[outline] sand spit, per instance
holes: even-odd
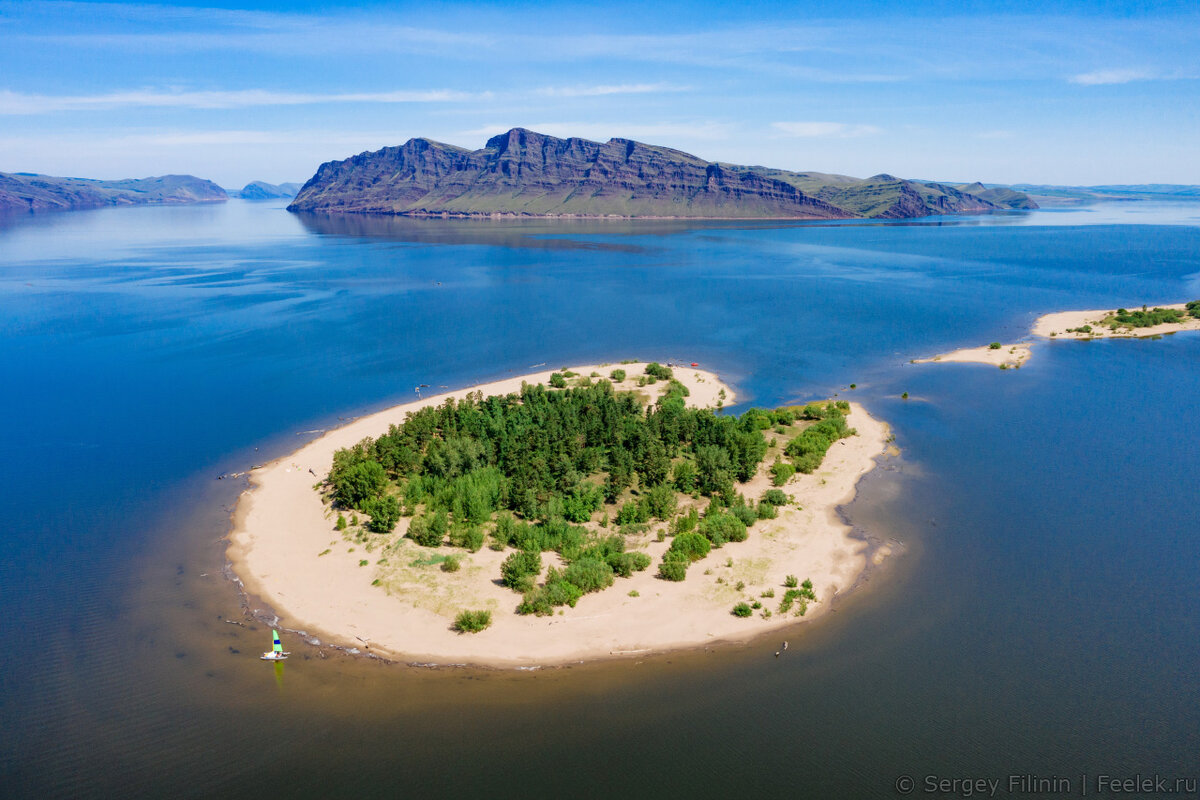
[[[927,363],[942,362],[965,363],[978,363],[996,367],[1011,368],[1019,368],[1031,355],[1030,344],[1022,343],[1021,344],[1003,345],[997,349],[986,346],[959,349],[950,353],[915,360],[911,363]]]
[[[313,487],[329,471],[334,451],[385,431],[415,409],[480,390],[485,396],[519,391],[522,382],[549,383],[548,371],[441,394],[361,418],[252,473],[252,487],[240,497],[227,556],[248,590],[273,606],[287,628],[308,630],[323,639],[358,647],[368,641],[372,653],[410,663],[522,667],[558,664],[746,640],[798,621],[795,611],[779,614],[786,575],[811,579],[819,601],[809,605],[805,619],[821,616],[837,593],[851,588],[867,565],[867,544],[851,538],[836,509],[852,500],[859,478],[873,468],[891,436],[887,426],[853,403],[847,420],[859,433],[834,444],[816,474],[795,476],[784,489],[796,502],[781,509],[779,518],[755,523],[746,542],[727,544],[692,566],[685,581],[675,584],[656,578],[657,565],[671,540],[657,542],[657,524],[641,537],[629,537],[628,547],[650,553],[655,565],[551,617],[519,616],[514,611],[521,597],[497,582],[504,553],[484,548],[473,554],[451,547],[424,548],[403,537],[409,519],[403,519],[394,534],[356,538],[335,530],[336,515]],[[734,392],[709,371],[676,367],[676,377],[690,389],[689,404],[704,407],[734,402]],[[479,634],[457,634],[450,628],[456,613],[464,609],[491,609],[492,626]],[[633,384],[645,364],[571,367],[582,376],[623,367],[631,377],[617,387],[650,393],[666,384],[638,389]],[[744,490],[753,499],[771,487],[766,469],[783,443],[769,450],[762,470]],[[756,600],[769,589],[774,593],[751,618],[737,618],[730,613],[735,602]],[[444,574],[430,557],[451,552],[461,556],[461,570]],[[546,552],[542,560],[555,564],[557,555]]]
[[[1063,311],[1043,315],[1034,322],[1031,334],[1044,340],[1086,340],[1109,338],[1147,338],[1200,329],[1200,318],[1186,317],[1182,323],[1166,323],[1141,329],[1117,324],[1115,328],[1105,320],[1116,314],[1117,309],[1103,310]],[[1032,354],[1033,342],[1026,341],[1015,344],[1005,344],[996,349],[989,346],[966,348],[926,358],[914,359],[911,363],[949,362],[954,363],[978,363],[1004,368],[1019,368]],[[1186,303],[1160,305],[1153,308],[1186,310]],[[1142,305],[1130,305],[1130,309],[1142,308]]]
[[[1106,318],[1116,313],[1116,309],[1102,310],[1068,311],[1046,314],[1037,319],[1032,330],[1033,335],[1045,338],[1069,339],[1124,338],[1144,338],[1191,330],[1200,330],[1200,318],[1186,317],[1182,324],[1169,323],[1143,328],[1133,328],[1121,326],[1114,330],[1103,322]],[[1186,310],[1186,303],[1151,306],[1151,308]],[[1123,307],[1130,309],[1141,309],[1141,304]],[[1090,326],[1090,331],[1077,330]]]

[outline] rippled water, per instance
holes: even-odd
[[[1194,586],[1198,555],[1200,337],[1042,345],[1020,372],[965,365],[912,366],[907,360],[963,345],[1020,337],[1043,310],[1200,298],[1200,206],[1143,204],[890,224],[571,223],[297,218],[272,204],[234,202],[218,207],[136,208],[52,215],[0,223],[1,477],[13,501],[0,545],[0,795],[24,797],[398,796],[574,794],[578,795],[892,797],[898,775],[997,778],[1017,773],[1070,776],[1134,772],[1195,776],[1200,715],[1194,702],[1200,623]],[[419,670],[302,649],[277,673],[256,659],[269,632],[225,623],[241,617],[238,592],[221,574],[228,511],[242,485],[212,478],[292,450],[311,431],[409,398],[418,382],[455,387],[526,370],[529,366],[635,357],[696,360],[727,375],[752,402],[767,405],[849,391],[894,426],[903,454],[867,477],[847,516],[860,528],[905,542],[907,549],[825,619],[792,636],[787,658],[774,659],[775,643],[530,673]]]

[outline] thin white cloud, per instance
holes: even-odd
[[[680,92],[688,91],[690,87],[680,86],[664,83],[644,83],[642,84],[629,84],[559,87],[546,87],[536,90],[536,94],[554,97],[589,97],[628,94],[638,94]]]
[[[91,95],[59,96],[0,91],[0,115],[25,115],[67,111],[162,107],[206,109],[222,109],[264,106],[305,105],[328,103],[373,103],[377,104],[457,102],[489,98],[491,93],[471,93],[448,90],[403,90],[387,92],[326,94],[285,92],[251,89],[228,91],[176,91],[144,90],[122,91]]]
[[[780,134],[788,136],[811,138],[851,138],[882,133],[882,129],[872,125],[816,121],[794,121],[792,122],[772,122],[771,127]]]
[[[1156,75],[1148,70],[1136,69],[1106,69],[1075,75],[1069,78],[1070,83],[1088,86],[1122,84],[1138,81],[1155,79]]]
[[[579,137],[596,141],[606,141],[612,138],[627,138],[654,144],[662,144],[664,140],[672,139],[714,141],[729,139],[735,131],[735,125],[712,121],[696,121],[698,122],[641,124],[624,122],[604,123],[562,122],[544,122],[520,126],[547,135],[563,138]],[[476,146],[480,137],[486,138],[507,132],[514,125],[492,124],[469,130],[461,131],[455,135],[458,140],[467,142],[467,146]]]

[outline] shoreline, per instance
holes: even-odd
[[[799,503],[782,509],[779,518],[757,522],[746,542],[728,545],[696,564],[687,580],[676,584],[656,578],[654,567],[580,600],[577,607],[551,617],[516,616],[519,595],[493,581],[507,552],[422,548],[403,537],[405,519],[381,550],[346,538],[333,528],[336,515],[312,487],[327,474],[334,451],[385,431],[415,409],[479,391],[486,396],[519,391],[522,381],[548,383],[551,370],[468,387],[388,408],[329,431],[299,449],[251,472],[251,486],[237,498],[227,552],[230,568],[245,593],[271,606],[283,627],[337,646],[408,664],[530,668],[703,648],[719,643],[744,642],[791,627],[794,622],[823,617],[835,597],[856,585],[864,572],[890,554],[890,546],[854,537],[838,510],[854,498],[859,480],[874,467],[890,436],[887,426],[853,403],[848,421],[860,434],[837,442],[815,474],[795,476],[783,489]],[[743,580],[754,597],[771,588],[776,598],[763,600],[766,609],[778,605],[786,573],[812,579],[818,598],[804,616],[734,618],[729,609],[745,594],[732,585]],[[689,405],[714,406],[723,388],[727,405],[737,401],[732,391],[713,374],[696,368],[676,367],[676,378],[690,389]],[[480,634],[458,634],[449,629],[455,612],[464,608],[491,608],[495,623]],[[449,579],[435,567],[417,566],[422,558],[440,551],[460,553],[464,568]],[[671,541],[658,542],[650,532],[630,539],[631,548],[645,551],[657,562]],[[766,460],[754,478],[739,489],[754,498],[771,486]],[[572,367],[579,374],[625,367],[633,378],[645,365],[639,364]],[[630,389],[631,377],[617,388]]]
[[[963,348],[946,353],[924,358],[912,359],[909,363],[978,363],[1006,369],[1012,368],[1019,369],[1032,355],[1033,345],[1047,341],[1089,341],[1095,339],[1124,338],[1155,338],[1180,332],[1200,330],[1200,318],[1187,316],[1179,323],[1167,323],[1141,328],[1119,325],[1115,330],[1102,322],[1109,316],[1115,313],[1117,309],[1073,310],[1053,312],[1041,315],[1034,322],[1025,340],[1011,344],[1001,344],[999,348],[993,348],[989,345]],[[1151,307],[1184,311],[1187,306],[1185,302]],[[1144,307],[1139,304],[1127,308]],[[1037,336],[1038,342],[1030,339]]]

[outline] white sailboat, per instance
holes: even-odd
[[[291,653],[283,651],[281,641],[277,630],[272,629],[273,639],[273,646],[271,651],[264,652],[261,657],[261,660],[272,661],[281,661],[286,659]]]

